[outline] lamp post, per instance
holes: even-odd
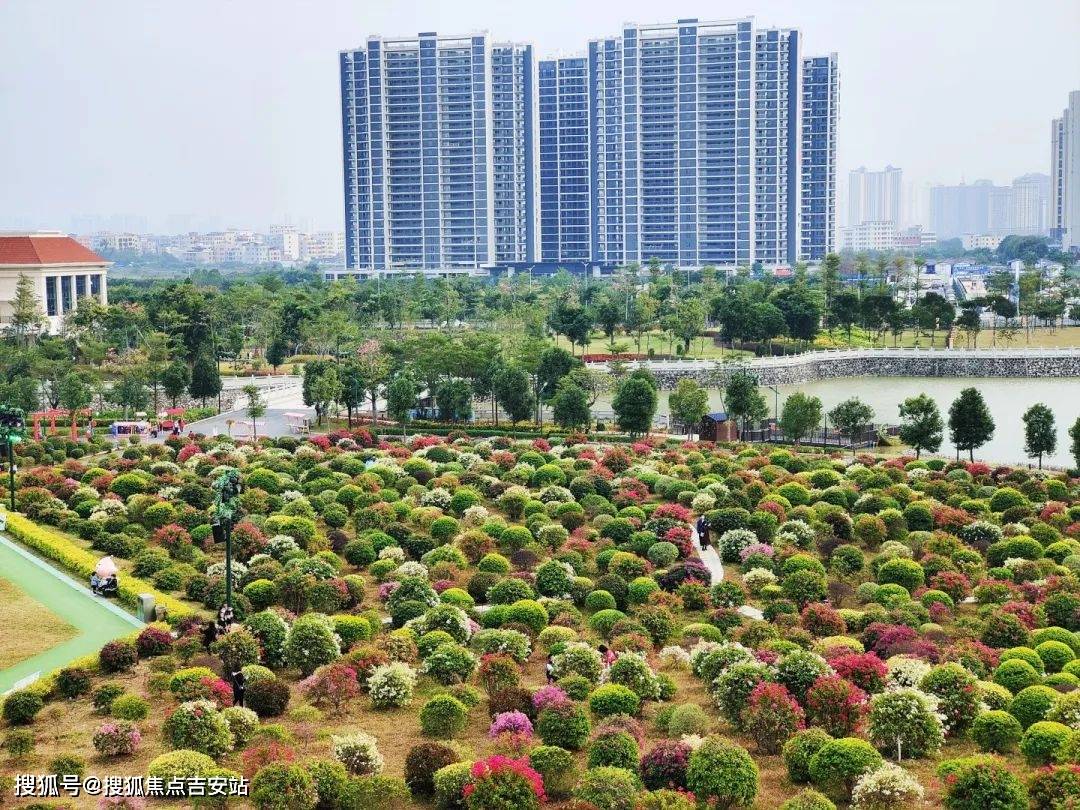
[[[778,398],[779,392],[777,387],[772,385],[768,385],[764,387],[771,389],[774,393],[774,421],[772,430],[770,432],[770,439],[772,436],[772,432],[779,426],[778,405]]]
[[[15,490],[15,475],[17,471],[14,453],[14,445],[24,439],[25,421],[25,414],[21,409],[8,406],[0,406],[0,443],[6,448],[9,472],[9,483],[10,507],[12,512],[16,511]]]
[[[225,603],[231,611],[232,607],[232,560],[231,531],[241,509],[238,498],[242,491],[242,485],[239,471],[234,468],[226,468],[215,480],[212,485],[215,492],[215,499],[213,507],[212,529],[215,542],[225,542]]]

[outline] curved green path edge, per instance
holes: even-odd
[[[77,629],[79,635],[0,672],[0,694],[6,693],[18,684],[26,685],[36,676],[44,675],[76,659],[95,652],[106,643],[142,627],[143,623],[112,602],[93,595],[87,585],[76,581],[0,533],[0,576],[9,581]]]

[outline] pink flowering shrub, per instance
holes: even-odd
[[[880,692],[884,690],[888,673],[888,668],[882,659],[870,653],[844,655],[831,660],[830,664],[839,676],[848,680],[863,691],[872,694]]]
[[[532,702],[537,714],[551,706],[570,702],[569,698],[561,688],[551,685],[545,685],[536,690],[532,696]]]
[[[795,699],[783,685],[766,681],[758,684],[751,693],[742,717],[744,727],[757,744],[760,751],[765,754],[777,754],[787,739],[804,726],[804,712]]]
[[[511,807],[517,810],[536,810],[545,799],[542,776],[530,766],[525,758],[512,758],[496,755],[474,763],[470,771],[472,781],[463,788],[463,795],[470,810],[503,810]]]
[[[806,701],[808,715],[812,725],[820,726],[835,737],[853,736],[866,713],[868,702],[866,693],[849,681],[839,676],[822,676],[808,689]]]
[[[99,726],[93,737],[93,743],[95,748],[101,756],[112,757],[132,754],[138,747],[141,741],[141,733],[132,723],[124,721],[111,721]]]

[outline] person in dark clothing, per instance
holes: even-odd
[[[115,574],[107,577],[100,583],[98,591],[99,594],[104,597],[115,596],[118,594],[118,580]]]
[[[233,706],[244,707],[244,699],[246,684],[246,679],[241,669],[233,671],[230,675],[230,683],[233,693]]]
[[[555,680],[554,675],[554,670],[553,655],[549,655],[545,667],[545,672],[548,685],[549,684],[553,684]]]
[[[218,637],[218,631],[217,624],[213,621],[207,621],[203,629],[202,635],[204,647],[208,650]]]
[[[695,527],[698,533],[699,545],[702,550],[706,549],[709,544],[709,526],[704,516],[700,516],[697,521]]]
[[[219,611],[217,622],[217,634],[222,635],[228,633],[234,619],[234,612],[232,608],[227,605],[223,605]]]

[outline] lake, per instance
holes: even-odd
[[[1022,415],[1027,408],[1040,401],[1054,410],[1058,432],[1058,445],[1055,453],[1044,457],[1044,465],[1068,467],[1073,463],[1069,451],[1071,442],[1067,431],[1080,415],[1080,378],[978,378],[856,377],[820,381],[796,385],[778,387],[778,398],[771,389],[764,389],[771,417],[777,398],[781,411],[786,397],[796,391],[819,396],[827,411],[846,398],[856,396],[874,408],[876,423],[899,424],[898,405],[904,399],[924,392],[936,400],[947,424],[948,407],[964,387],[975,387],[982,393],[996,423],[996,429],[992,440],[976,451],[976,458],[990,462],[1020,464],[1029,462],[1023,448],[1024,441]],[[601,396],[594,407],[595,412],[610,411],[610,393]],[[723,410],[719,390],[710,390],[710,408]],[[661,391],[658,414],[668,415],[668,391]],[[939,453],[943,455],[955,454],[955,448],[949,443],[947,427],[946,436]]]

